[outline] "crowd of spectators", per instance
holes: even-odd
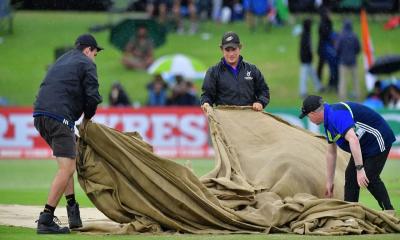
[[[335,32],[328,8],[323,7],[319,10],[320,18],[318,29],[318,44],[317,53],[318,57],[317,74],[314,74],[314,70],[311,64],[313,57],[311,34],[311,20],[307,19],[303,22],[303,26],[300,43],[300,54],[301,66],[299,90],[300,96],[303,98],[308,95],[307,88],[307,78],[310,77],[313,81],[315,92],[320,93],[326,91],[337,93],[340,100],[350,100],[360,101],[361,94],[359,81],[357,59],[361,49],[359,38],[353,31],[352,22],[348,19],[344,19],[341,32]],[[324,81],[324,77],[323,70],[326,62],[329,68],[329,73],[328,80]],[[347,94],[349,89],[351,89],[351,93]]]
[[[184,78],[180,75],[176,75],[173,82],[169,85],[165,82],[162,76],[157,74],[153,76],[153,78],[147,85],[147,99],[146,106],[156,107],[169,106],[199,106],[199,99],[195,88],[192,82]],[[123,106],[131,106],[132,104],[129,97],[127,93],[119,82],[115,82],[111,87],[109,95],[109,102],[110,106],[114,106],[118,107]]]
[[[379,80],[375,82],[373,90],[368,94],[366,98],[363,102],[363,104],[377,110],[385,108],[392,109],[400,110],[400,80],[395,81],[387,80]]]
[[[312,62],[314,53],[311,30],[312,22],[310,18],[303,21],[301,38],[299,48],[301,66],[299,78],[299,93],[302,98],[308,95],[307,78],[313,79],[314,91],[317,93],[330,92],[338,94],[339,100],[349,100],[362,101],[358,72],[357,59],[360,52],[360,43],[357,34],[353,32],[352,22],[348,19],[344,19],[341,32],[335,32],[329,9],[323,6],[319,10],[320,18],[318,24],[318,46],[315,52],[318,58],[315,71]],[[209,18],[217,22],[228,22],[240,20],[246,20],[250,31],[254,31],[260,26],[268,31],[271,26],[285,24],[288,18],[288,5],[284,6],[285,1],[275,0],[206,0],[202,1],[196,0],[148,0],[143,2],[148,15],[162,24],[174,23],[177,34],[195,34],[198,30],[200,20]],[[172,84],[166,81],[159,75],[155,75],[152,81],[147,84],[148,97],[146,105],[151,106],[193,106],[199,104],[192,82],[184,79],[180,75],[176,76]],[[146,69],[154,62],[153,53],[154,47],[145,27],[139,27],[135,34],[128,43],[123,54],[122,63],[127,69]],[[398,109],[400,105],[399,96],[399,86],[392,85],[383,88],[378,80],[374,90],[366,97],[365,104],[375,108],[385,107]],[[324,66],[327,62],[329,72],[328,79],[324,81]],[[121,103],[112,102],[110,92],[110,105],[130,105],[126,101]],[[184,19],[188,19],[189,25],[184,23]],[[124,96],[128,95],[122,91]]]
[[[211,19],[217,22],[224,22],[224,23],[247,19],[250,30],[255,30],[258,21],[267,31],[271,24],[281,25],[286,22],[289,14],[287,1],[283,0],[140,0],[141,5],[150,17],[156,19],[161,23],[171,23],[175,25],[176,31],[180,34],[188,33],[189,34],[195,34],[198,30],[199,20]],[[189,19],[189,26],[186,28],[184,20],[185,18]]]

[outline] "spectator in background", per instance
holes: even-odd
[[[326,62],[324,57],[323,50],[324,42],[328,40],[325,39],[328,39],[331,31],[332,31],[332,23],[329,18],[323,17],[323,13],[322,6],[319,11],[320,17],[320,21],[318,31],[319,38],[318,45],[318,51],[317,51],[319,59],[317,69],[317,74],[322,84],[323,70],[324,66]]]
[[[149,16],[153,18],[154,18],[158,16],[158,22],[161,23],[166,23],[168,10],[169,9],[171,4],[170,0],[147,0],[146,6],[146,10]]]
[[[121,84],[118,82],[114,82],[112,85],[112,86],[109,93],[109,102],[110,106],[130,106],[131,104],[131,102],[126,92],[123,88]]]
[[[197,15],[198,13],[198,18],[202,21],[208,20],[210,11],[211,11],[211,0],[195,0]]]
[[[382,82],[379,80],[377,80],[376,82],[375,80],[374,87],[370,93],[368,93],[367,97],[366,95],[366,99],[371,98],[378,98],[382,100]]]
[[[343,100],[347,99],[347,86],[348,88],[347,79],[350,74],[353,81],[353,92],[352,96],[358,101],[360,97],[360,91],[359,80],[357,74],[357,56],[360,51],[360,44],[358,38],[354,33],[352,27],[352,23],[347,19],[343,24],[343,28],[342,32],[339,36],[337,42],[336,48],[339,62],[339,99]]]
[[[391,84],[389,87],[389,99],[387,107],[390,109],[395,109],[400,110],[400,89],[395,86],[396,85]]]
[[[221,9],[220,7],[218,14],[219,12],[218,18],[217,20],[223,23],[226,23],[238,21],[242,21],[244,17],[245,13],[245,9],[244,8],[241,0],[224,0],[226,1],[221,1]]]
[[[172,90],[172,95],[168,100],[168,105],[173,106],[198,106],[199,104],[199,100],[193,91],[193,86],[192,82],[183,80],[178,84],[176,84]]]
[[[314,87],[317,92],[319,92],[322,90],[322,86],[312,65],[312,60],[313,54],[312,54],[311,31],[311,27],[312,23],[310,19],[303,20],[303,28],[301,36],[300,47],[300,54],[301,66],[300,71],[299,90],[300,96],[304,99],[307,95],[307,78],[311,78],[314,84]]]
[[[232,4],[231,8],[232,8],[231,20],[232,22],[239,21],[243,20],[244,16],[244,9],[242,4],[240,0],[231,0]]]
[[[256,21],[258,21],[258,17],[262,22],[265,27],[266,30],[268,30],[268,14],[271,8],[270,1],[268,0],[243,0],[243,9],[245,10],[246,14],[246,20],[248,24],[250,31],[255,31],[256,27]]]
[[[186,81],[187,86],[188,90],[189,93],[197,98],[197,91],[192,81]]]
[[[274,18],[274,23],[277,25],[284,25],[289,19],[289,12],[288,1],[286,0],[274,0],[274,6],[276,13],[275,20]]]
[[[323,6],[320,10],[319,40],[318,47],[318,51],[319,59],[317,73],[319,78],[322,82],[322,73],[325,62],[328,62],[330,74],[328,86],[328,90],[337,92],[338,76],[338,69],[336,51],[335,46],[334,48],[335,34],[333,28],[332,22],[329,15],[329,10]]]
[[[147,85],[148,95],[148,106],[165,106],[167,102],[167,93],[168,87],[161,75],[157,74],[159,75],[155,75],[153,81],[151,82]]]
[[[175,18],[177,25],[177,31],[179,34],[183,34],[185,30],[184,29],[184,24],[182,16],[186,16],[188,15],[190,19],[190,23],[189,34],[194,34],[196,33],[198,28],[196,8],[195,0],[173,0],[173,8],[172,8]]]
[[[221,20],[221,13],[223,5],[223,0],[212,0],[212,9],[211,16],[212,20],[216,22],[220,22]]]
[[[221,10],[220,18],[220,22],[224,24],[229,23],[232,21],[232,9],[231,5],[227,4],[226,5],[224,4]]]
[[[177,105],[175,99],[181,94],[182,94],[184,87],[185,89],[184,83],[185,85],[185,81],[182,75],[177,75],[174,77],[174,81],[175,81],[171,86],[171,95],[168,99],[167,101],[167,105]]]
[[[137,30],[136,35],[130,39],[125,49],[122,61],[122,63],[126,68],[131,69],[141,69],[143,70],[153,63],[154,59],[153,54],[153,48],[154,48],[152,40],[148,36],[148,31],[146,27],[141,26]]]
[[[383,95],[382,91],[381,80],[380,82],[379,80],[375,82],[374,87],[372,92],[368,94],[366,98],[363,103],[365,105],[375,110],[378,110],[384,108],[384,104],[382,99]]]

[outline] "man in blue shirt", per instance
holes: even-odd
[[[351,153],[351,157],[345,172],[345,192],[344,200],[351,202],[358,202],[360,187],[366,187],[378,202],[378,203],[383,210],[394,210],[389,198],[386,188],[380,177],[380,174],[386,162],[392,144],[395,140],[394,134],[387,123],[378,113],[363,105],[351,102],[342,102],[334,104],[330,104],[324,103],[321,96],[309,95],[303,102],[302,112],[300,118],[308,116],[310,121],[318,125],[323,123],[327,140],[329,144],[327,154],[327,179],[325,195],[328,197],[332,197],[334,187],[333,183],[335,171],[337,151],[337,146],[347,152]]]

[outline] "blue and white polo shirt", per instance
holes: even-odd
[[[340,102],[342,103],[330,104],[324,104],[324,126],[327,139],[329,143],[335,143],[342,149],[347,152],[351,152],[349,144],[345,138],[345,135],[350,128],[353,128],[359,140],[363,157],[371,157],[379,154],[392,146],[392,143],[396,140],[393,132],[387,123],[380,114],[365,106],[357,103],[349,102]]]

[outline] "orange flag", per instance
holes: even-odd
[[[364,8],[362,8],[360,13],[361,29],[362,38],[363,52],[364,59],[365,75],[365,82],[367,90],[370,91],[373,89],[375,81],[375,76],[368,72],[368,70],[374,62],[374,58],[372,42],[370,36],[368,25],[367,14]]]

